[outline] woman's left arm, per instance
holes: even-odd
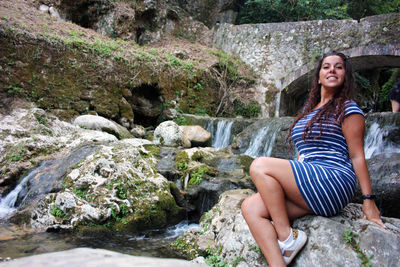
[[[364,149],[365,118],[360,114],[354,113],[345,117],[345,118],[342,124],[342,130],[348,146],[349,154],[351,160],[353,165],[354,170],[360,184],[361,190],[363,195],[369,195],[373,194],[370,178],[365,158]],[[380,213],[373,199],[364,199],[363,202],[363,208],[364,218],[376,223],[380,226],[385,227],[380,217]]]

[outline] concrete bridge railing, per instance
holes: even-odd
[[[368,69],[382,67],[400,67],[400,13],[392,13],[383,15],[367,17],[360,21],[352,20],[326,20],[280,23],[233,25],[225,23],[214,30],[214,46],[219,48],[230,54],[238,57],[257,71],[261,77],[256,88],[264,98],[258,100],[262,107],[262,117],[268,117],[284,115],[292,115],[293,106],[298,106],[303,103],[292,103],[304,97],[310,86],[312,71],[317,60],[325,53],[334,50],[342,52],[351,58],[355,70]]]

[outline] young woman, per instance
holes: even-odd
[[[353,196],[357,180],[360,184],[364,201],[363,206],[364,218],[385,227],[381,220],[379,211],[375,204],[367,165],[365,160],[363,143],[365,127],[364,114],[352,99],[354,90],[354,82],[351,65],[344,53],[330,52],[320,60],[314,74],[314,79],[308,100],[290,128],[290,135],[299,152],[298,161],[266,157],[261,157],[254,160],[250,168],[250,175],[256,187],[258,192],[245,200],[242,205],[242,213],[249,227],[252,234],[270,266],[284,266],[290,263],[294,257],[306,243],[307,237],[303,231],[291,228],[289,221],[307,214],[313,214],[325,216],[332,216],[336,214],[349,203]]]

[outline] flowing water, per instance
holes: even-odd
[[[275,127],[274,128],[272,124],[268,124],[268,125],[258,130],[255,135],[254,134],[247,149],[243,154],[248,155],[255,158],[255,157],[266,156],[271,156],[271,153],[276,141],[276,137],[279,130],[279,128]]]
[[[8,235],[0,230],[0,257],[5,258],[9,257],[13,259],[43,253],[60,251],[75,248],[81,247],[100,248],[137,256],[161,257],[165,258],[178,257],[175,252],[169,249],[169,244],[175,240],[179,236],[191,228],[198,227],[198,224],[192,224],[187,221],[182,221],[181,223],[167,228],[144,232],[138,235],[114,232],[109,234],[97,235],[78,235],[70,233],[54,233],[50,232],[36,233],[27,233],[13,238],[12,233]]]
[[[84,146],[75,149],[65,156],[57,159],[44,161],[37,167],[31,170],[12,191],[0,200],[0,219],[12,214],[21,203],[27,203],[32,201],[39,196],[44,194],[61,190],[61,183],[64,176],[71,167],[98,149],[96,146]]]
[[[231,132],[232,126],[234,122],[233,120],[222,119],[218,119],[216,129],[215,129],[214,125],[216,119],[211,119],[208,124],[206,128],[206,130],[212,133],[212,147],[218,149],[224,148],[230,145],[231,137]]]
[[[373,122],[366,132],[365,139],[365,144],[364,149],[366,158],[369,159],[373,156],[384,153],[400,153],[400,148],[397,144],[397,146],[388,140],[384,138],[388,131],[387,127],[392,128],[391,125],[384,125],[382,128],[377,122]]]

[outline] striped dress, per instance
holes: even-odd
[[[357,179],[351,162],[349,156],[347,144],[342,132],[341,125],[332,118],[322,123],[323,131],[322,136],[316,139],[312,139],[320,134],[320,124],[314,124],[312,128],[312,134],[306,138],[306,143],[303,139],[304,128],[310,119],[320,110],[316,109],[298,121],[294,127],[292,134],[292,139],[300,155],[299,161],[290,160],[290,161],[297,185],[302,195],[309,207],[315,214],[325,216],[331,216],[336,214],[349,203],[354,194]],[[354,101],[346,101],[345,116],[355,113],[365,115]]]

